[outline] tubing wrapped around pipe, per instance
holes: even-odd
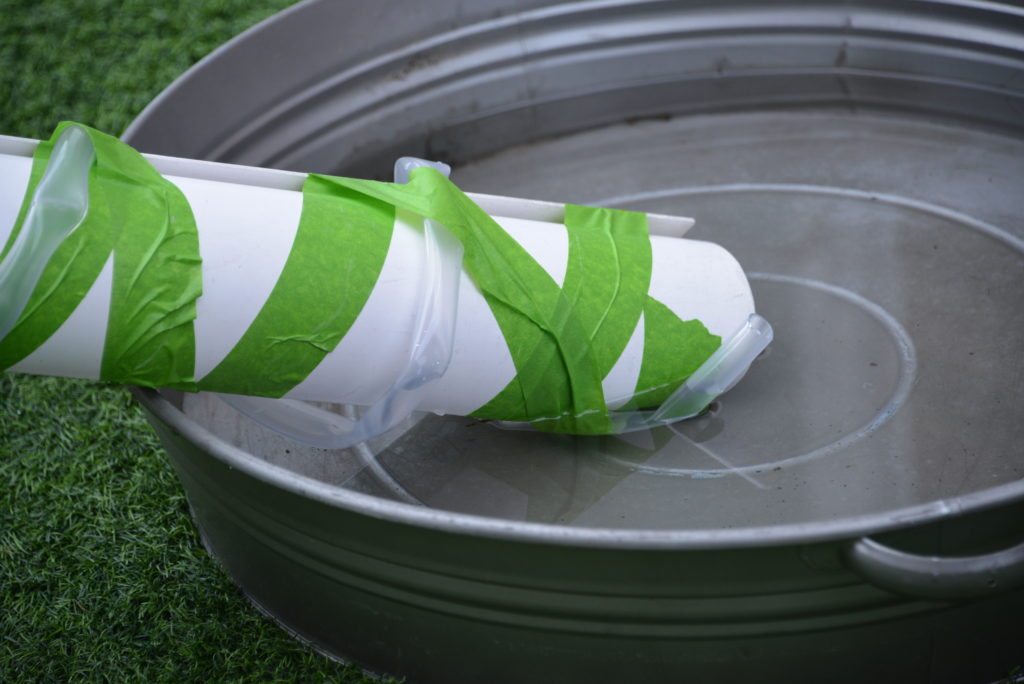
[[[371,388],[366,373],[381,369],[384,347],[408,344],[413,304],[384,296],[394,279],[396,261],[414,294],[422,266],[404,245],[424,242],[424,220],[436,222],[456,238],[465,252],[451,370],[438,380],[419,408],[529,424],[543,430],[596,435],[621,430],[613,412],[656,407],[674,392],[721,347],[721,338],[746,321],[754,306],[742,269],[724,249],[710,243],[649,235],[644,213],[567,205],[562,226],[490,216],[435,169],[417,169],[404,185],[318,175],[306,175],[300,192],[277,191],[161,175],[140,154],[115,139],[81,125],[66,123],[35,150],[22,209],[7,237],[3,266],[24,226],[54,146],[66,131],[82,131],[97,155],[88,172],[89,209],[84,220],[57,247],[12,328],[0,341],[0,368],[91,378],[150,386],[372,405],[400,370],[393,362]],[[254,237],[290,244],[276,271],[224,250]],[[245,307],[254,313],[227,333],[217,336],[218,321]],[[78,360],[53,361],[69,348],[67,337],[88,328],[89,335],[76,337]],[[672,296],[696,303],[704,315],[684,318]],[[384,304],[404,309],[388,334]],[[559,272],[558,235],[564,241]],[[112,363],[116,353],[132,363]],[[351,377],[339,371],[347,361]]]

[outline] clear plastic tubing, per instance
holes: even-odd
[[[235,409],[266,427],[295,441],[327,449],[345,448],[364,442],[397,426],[418,410],[423,395],[430,384],[443,376],[449,365],[452,355],[463,250],[461,243],[445,228],[428,218],[424,223],[425,267],[414,337],[410,342],[406,364],[386,392],[355,421],[297,400],[254,397],[220,394],[220,398]],[[395,183],[408,183],[410,170],[422,166],[432,167],[449,176],[450,166],[403,156],[395,164]]]

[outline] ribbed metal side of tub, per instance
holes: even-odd
[[[899,596],[869,584],[845,567],[842,558],[850,540],[786,542],[715,549],[696,544],[656,547],[558,543],[557,533],[464,522],[442,515],[424,517],[403,504],[384,506],[366,495],[335,490],[252,458],[175,416],[176,408],[150,390],[138,394],[173,461],[208,547],[253,601],[288,629],[329,654],[359,663],[370,671],[396,674],[418,682],[515,682],[674,681],[687,676],[700,681],[785,680],[953,682],[1001,676],[1020,653],[1019,618],[1024,592],[1018,591],[967,602],[932,602]],[[1008,516],[1024,514],[1024,505],[982,516],[914,530],[913,538],[970,536],[996,544],[1020,533],[1020,525],[1007,525]]]

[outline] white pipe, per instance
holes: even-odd
[[[196,379],[201,380],[239,340],[273,288],[294,239],[302,202],[301,186],[306,174],[147,155],[149,162],[184,193],[195,215],[202,259],[203,295],[197,302],[196,337]],[[386,389],[405,360],[415,318],[422,271],[423,237],[420,217],[398,211],[391,246],[375,288],[347,335],[307,378],[286,395],[291,398],[369,405]],[[755,307],[744,271],[728,251],[716,244],[679,238],[694,223],[689,219],[648,215],[653,257],[650,293],[682,319],[700,319],[713,334],[725,336],[741,326]],[[447,373],[433,384],[421,408],[445,413],[468,414],[498,393],[516,375],[512,359],[490,308],[469,277],[462,273],[453,355]],[[98,379],[110,289],[109,263],[81,304],[52,338],[8,370]],[[561,284],[564,277],[568,250],[563,204],[469,194]],[[35,141],[0,136],[0,245],[7,242],[26,189]],[[604,379],[605,397],[627,399],[634,389],[643,353],[643,323],[642,318],[622,356]]]

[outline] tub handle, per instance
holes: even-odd
[[[920,599],[946,601],[981,598],[1004,592],[1024,585],[1024,543],[993,553],[975,556],[951,557],[916,555],[891,548],[865,536],[849,544],[844,551],[847,565],[870,583],[892,592]]]

